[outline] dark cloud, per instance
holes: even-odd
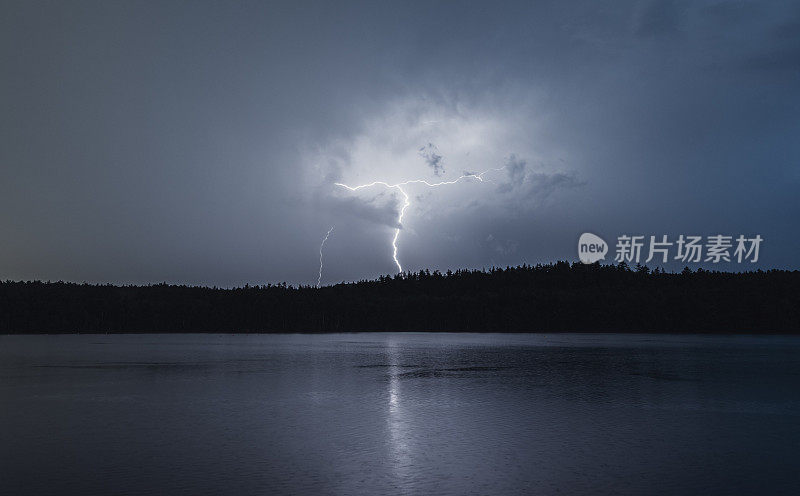
[[[442,173],[444,173],[443,158],[438,152],[437,148],[433,143],[429,143],[419,149],[419,153],[424,159],[427,165],[432,168],[435,175],[438,176]]]
[[[480,172],[507,166],[477,179],[438,189],[410,188],[413,202],[404,219],[399,252],[410,268],[445,268],[542,261],[573,257],[575,239],[585,230],[610,238],[622,233],[661,234],[698,233],[761,234],[765,239],[760,267],[796,267],[800,140],[800,7],[797,2],[580,1],[426,3],[424,17],[415,2],[111,2],[84,0],[73,2],[4,2],[0,8],[0,257],[0,278],[125,282],[162,281],[227,285],[269,281],[316,282],[319,241],[334,222],[338,228],[325,248],[332,280],[355,279],[393,271],[389,240],[401,205],[397,192],[380,188],[350,195],[332,183],[446,177],[445,168]]]
[[[519,158],[516,155],[512,154],[508,159],[505,165],[509,180],[509,184],[520,184],[524,179],[527,165],[526,161]]]
[[[526,191],[530,194],[529,198],[545,199],[560,189],[568,189],[577,188],[586,185],[586,182],[581,180],[573,174],[563,173],[552,173],[552,174],[532,172],[526,176]]]
[[[517,205],[532,202],[536,203],[541,202],[560,189],[570,189],[582,186],[587,183],[579,178],[573,173],[561,172],[547,172],[530,170],[526,161],[512,154],[506,162],[504,169],[507,174],[507,179],[496,187],[497,192],[503,194],[514,193],[517,198],[515,202]]]

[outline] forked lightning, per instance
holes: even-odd
[[[403,204],[400,209],[397,221],[398,226],[395,230],[392,241],[393,255],[393,259],[397,267],[399,273],[403,271],[402,267],[398,259],[398,248],[397,244],[405,212],[410,205],[409,196],[403,188],[403,186],[414,184],[421,184],[430,187],[436,187],[454,184],[467,179],[475,179],[484,183],[483,175],[489,172],[505,169],[505,167],[499,167],[485,171],[478,174],[474,173],[467,173],[453,180],[434,183],[421,179],[410,180],[393,184],[381,181],[375,181],[370,183],[352,186],[342,183],[335,183],[336,186],[342,187],[351,191],[355,191],[376,186],[381,186],[390,189],[396,189],[403,197]]]

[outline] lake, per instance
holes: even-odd
[[[321,335],[78,335],[0,336],[0,493],[12,495],[74,494],[271,495],[449,495],[590,494],[669,495],[800,494],[800,337],[769,336],[517,334],[358,333]]]

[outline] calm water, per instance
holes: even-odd
[[[222,494],[375,495],[632,494],[800,494],[800,338],[752,337],[585,335],[371,334],[326,335],[180,335],[0,336],[0,494]]]

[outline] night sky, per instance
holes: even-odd
[[[797,268],[800,233],[800,5],[796,2],[731,1],[653,2],[170,2],[0,1],[0,278],[126,283],[166,282],[225,286],[279,282],[316,284],[321,238],[336,225],[324,247],[323,284],[396,272],[391,245],[394,228],[401,227],[397,251],[405,269],[450,269],[577,259],[577,239],[583,231],[597,234],[613,245],[620,234],[763,236],[758,264],[693,264],[716,269]],[[422,179],[434,183],[486,171],[483,182],[469,178],[445,187],[405,186],[410,201],[401,226],[396,221],[404,198],[395,190],[378,187],[352,192],[335,185]],[[666,268],[679,271],[685,264],[669,263]]]

